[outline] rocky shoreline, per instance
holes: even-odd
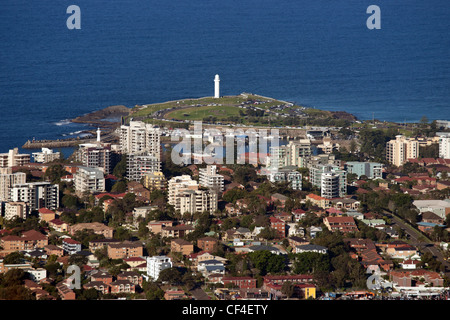
[[[131,109],[125,106],[121,105],[117,105],[115,106],[110,106],[103,109],[99,110],[77,117],[74,119],[70,120],[71,122],[78,123],[88,124],[94,127],[103,127],[101,128],[110,127],[117,127],[120,123],[121,117],[129,116]]]
[[[102,128],[102,141],[107,142],[117,142],[118,138],[114,135],[114,131],[121,123],[121,118],[129,115],[131,109],[121,105],[116,106],[111,106],[75,118],[70,120],[71,122],[76,123],[88,124],[93,129],[83,131],[83,133],[88,133],[92,135],[90,137],[82,138],[81,137],[73,138],[49,140],[50,139],[42,140],[28,140],[21,148],[28,149],[53,148],[74,147],[80,145],[78,144],[93,142],[96,140],[96,128]]]
[[[114,143],[118,141],[118,137],[114,133],[116,128],[121,125],[121,119],[128,116],[132,113],[132,109],[122,105],[114,105],[71,119],[70,122],[90,125],[89,126],[93,129],[83,131],[83,133],[89,133],[91,136],[82,138],[80,137],[63,139],[47,140],[29,140],[21,147],[25,149],[55,148],[68,147],[75,147],[83,143],[95,142],[96,132],[97,128],[101,128],[102,134],[102,141]],[[355,116],[344,111],[334,111],[330,112],[333,118],[344,119],[352,121],[358,120]]]

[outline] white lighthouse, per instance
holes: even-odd
[[[218,74],[216,74],[214,79],[215,87],[215,91],[214,98],[219,98],[220,96],[220,79]]]
[[[100,135],[101,137],[101,132],[99,127],[96,132],[97,132],[97,142],[100,142],[101,140]]]

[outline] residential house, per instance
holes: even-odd
[[[427,270],[421,269],[416,270],[412,270],[408,271],[404,270],[398,271],[397,270],[389,272],[389,279],[396,284],[401,287],[416,287],[422,283],[421,278],[426,283],[427,283],[434,287],[443,287],[444,283],[444,279],[442,277],[439,273]]]
[[[327,209],[327,208],[331,207],[331,199],[325,198],[311,193],[311,194],[306,195],[306,201],[310,201],[313,205],[317,206],[323,209]]]
[[[203,251],[208,252],[212,252],[216,250],[219,242],[219,240],[215,238],[209,237],[202,237],[204,238],[199,238],[197,241],[197,247],[198,247]]]
[[[420,261],[417,260],[407,259],[400,263],[400,265],[402,268],[403,269],[411,270],[412,269],[417,269],[419,264],[420,264]]]
[[[110,284],[111,289],[111,293],[115,294],[120,293],[134,293],[136,292],[136,288],[135,284],[127,280],[116,280]]]
[[[167,220],[169,221],[150,221],[147,225],[148,230],[154,234],[159,234],[161,233],[163,228],[166,227],[172,227],[173,225],[173,221]]]
[[[331,199],[331,206],[337,209],[357,210],[359,209],[361,204],[360,201],[357,200],[352,198],[334,198],[336,199]]]
[[[141,271],[140,269],[142,268],[145,272],[146,270],[146,266],[147,260],[144,258],[146,257],[129,257],[122,260],[129,265],[131,269],[132,270],[137,269],[135,270]]]
[[[258,300],[269,300],[271,299],[270,295],[271,296],[269,291],[261,288],[253,288],[251,289],[240,289],[239,291],[239,295],[240,299],[245,300],[253,300],[251,301]]]
[[[202,252],[191,254],[188,259],[192,261],[194,266],[196,266],[201,262],[209,260],[217,260],[221,262],[225,265],[227,261],[228,260],[219,256],[215,256],[208,252],[206,252],[202,251]]]
[[[404,245],[406,246],[394,247],[390,247],[386,249],[386,252],[391,258],[396,259],[405,259],[417,254],[417,250],[415,247],[408,245]]]
[[[166,237],[181,238],[194,231],[194,227],[190,225],[187,225],[181,224],[179,225],[163,227],[161,233],[162,237]]]
[[[80,252],[82,248],[81,243],[71,238],[64,238],[62,241],[62,245],[64,252],[70,255],[76,254],[76,253]]]
[[[436,226],[442,228],[443,228],[446,226],[442,224],[441,225],[439,224],[427,222],[418,222],[417,224],[419,230],[425,233],[429,233],[433,232]]]
[[[450,188],[450,181],[448,181],[440,180],[439,182],[438,180],[436,186],[437,190],[446,190],[444,189]]]
[[[89,241],[89,249],[91,252],[95,252],[96,250],[100,250],[107,247],[109,244],[116,243],[114,244],[120,243],[120,241],[115,239],[96,239],[98,240],[93,240]]]
[[[283,221],[287,223],[292,221],[293,219],[293,215],[291,213],[283,212],[279,212],[274,214],[274,217]]]
[[[237,287],[241,289],[249,289],[256,288],[257,286],[257,281],[255,278],[249,277],[235,277],[227,276],[222,278],[222,282],[225,286],[229,286],[231,285],[235,287]]]
[[[366,272],[369,273],[380,270],[380,268],[386,271],[392,269],[393,265],[392,261],[388,260],[384,260],[377,252],[377,247],[373,241],[368,239],[347,238],[343,240],[356,252],[352,256],[358,260],[366,268]]]
[[[271,195],[271,201],[275,204],[279,203],[278,207],[283,208],[284,208],[286,202],[289,198],[281,194],[277,193]]]
[[[353,217],[325,217],[323,221],[323,222],[328,229],[329,230],[333,232],[338,231],[339,231],[345,234],[350,232],[354,232],[358,231],[358,230],[357,226]]]
[[[284,238],[286,235],[286,222],[280,219],[274,217],[270,217],[270,227],[276,230],[278,235],[280,238]]]
[[[56,285],[56,288],[61,300],[74,300],[76,299],[76,295],[74,291],[69,288],[64,282],[61,282]]]
[[[143,280],[143,276],[139,273],[134,271],[123,271],[123,272],[117,275],[117,280],[126,280],[132,283],[136,286],[138,286],[142,287]]]
[[[224,275],[225,273],[225,266],[223,262],[218,260],[206,260],[198,262],[197,267],[197,271],[201,273],[204,277],[208,277],[209,275],[216,274]]]
[[[444,219],[436,214],[430,211],[424,211],[426,212],[422,212],[421,217],[422,215],[422,222],[431,223],[437,224],[440,225],[444,224]]]
[[[55,231],[60,232],[67,232],[69,227],[69,224],[59,219],[53,219],[49,221],[48,220],[49,227],[53,228]]]
[[[102,223],[96,222],[92,222],[94,223],[80,223],[73,225],[69,227],[69,234],[74,236],[77,231],[85,230],[85,229],[93,231],[96,234],[102,235],[106,238],[113,238],[113,236],[114,228],[110,227],[107,226]]]
[[[271,253],[279,255],[282,254],[281,250],[278,248],[273,246],[265,245],[253,245],[247,248],[249,252],[262,251],[270,251]]]
[[[183,254],[184,255],[188,255],[194,251],[194,247],[192,243],[183,239],[179,238],[178,238],[171,241],[171,252],[178,252]]]
[[[91,281],[83,285],[83,289],[87,290],[90,289],[94,288],[95,289],[103,294],[107,294],[110,293],[110,289],[111,289],[110,285],[100,281]]]
[[[57,255],[55,256],[61,257],[64,255],[64,251],[63,248],[59,247],[58,246],[49,244],[44,247],[44,249],[48,256],[53,255]]]
[[[48,243],[48,237],[45,235],[35,230],[31,230],[23,232],[20,236],[7,235],[1,238],[1,247],[3,248],[3,252],[7,254],[16,251],[30,251],[39,248],[44,248]]]
[[[110,285],[113,281],[113,277],[109,272],[102,270],[95,270],[90,273],[90,281],[93,282],[100,282],[106,285]]]
[[[183,300],[188,298],[188,297],[184,291],[180,289],[176,289],[170,289],[165,291],[164,295],[164,299],[167,300]]]
[[[300,237],[296,236],[292,236],[288,238],[288,242],[291,247],[294,248],[297,246],[306,245],[310,243],[307,239]]]
[[[306,213],[307,212],[301,209],[294,209],[292,212],[294,222],[298,222],[303,218],[305,217]]]
[[[316,237],[317,233],[322,232],[322,228],[317,226],[311,226],[309,229],[309,234],[312,239],[314,239]]]
[[[143,256],[143,246],[141,242],[137,241],[132,242],[130,241],[125,241],[121,243],[112,243],[108,244],[107,248],[108,258],[113,259],[122,259],[132,257],[138,257]]]
[[[40,220],[42,220],[46,222],[48,222],[56,218],[56,213],[53,211],[47,208],[43,207],[38,210]]]

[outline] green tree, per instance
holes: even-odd
[[[286,265],[286,260],[284,256],[271,253],[271,252],[266,250],[257,251],[251,252],[247,255],[256,268],[260,270],[260,275],[264,275],[268,273],[279,273],[283,271]]]
[[[144,281],[143,285],[143,289],[147,300],[163,300],[164,296],[164,291],[154,282],[148,282]]]
[[[127,168],[127,155],[125,154],[124,153],[121,157],[120,161],[117,163],[113,170],[113,175],[119,178],[121,178],[125,177]]]
[[[181,283],[182,279],[182,274],[177,268],[173,267],[172,268],[168,268],[161,271],[158,278],[158,281],[167,282],[171,284],[172,285],[177,285]]]
[[[62,177],[68,174],[69,173],[65,170],[63,165],[59,164],[53,164],[48,167],[44,174],[44,178],[46,178],[53,184],[55,184],[61,182],[61,177]]]
[[[3,264],[19,264],[23,263],[24,259],[24,254],[17,251],[10,253],[3,258]]]
[[[306,252],[302,253],[295,254],[294,261],[294,265],[293,272],[299,274],[311,273],[321,271],[330,271],[331,267],[330,260],[328,255],[315,252]]]
[[[289,298],[290,298],[294,295],[295,289],[295,285],[290,282],[286,282],[282,284],[281,292],[287,296]]]
[[[66,194],[62,197],[61,202],[64,208],[77,209],[81,204],[81,203],[78,197],[74,195]]]

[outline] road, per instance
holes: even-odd
[[[450,276],[450,263],[444,259],[444,257],[442,253],[439,249],[434,243],[427,239],[417,230],[410,225],[405,222],[400,218],[390,213],[385,211],[385,213],[393,222],[394,226],[396,225],[403,229],[408,236],[411,241],[411,244],[419,248],[423,252],[429,251],[433,256],[445,266],[445,270],[446,275]]]

